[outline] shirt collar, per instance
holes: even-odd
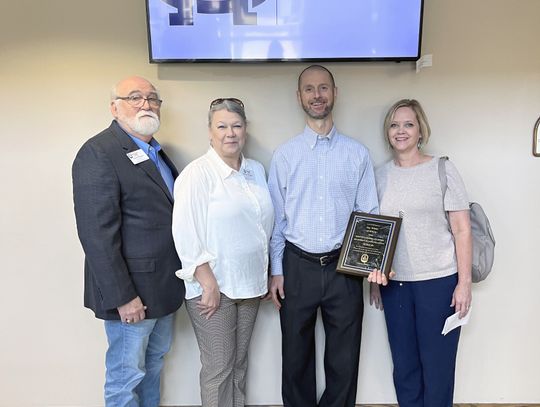
[[[210,147],[207,153],[207,155],[210,160],[216,167],[220,176],[224,179],[235,174],[242,173],[246,173],[246,171],[249,171],[249,167],[242,153],[241,156],[241,165],[239,171],[237,171],[225,163],[222,159],[212,147]]]
[[[303,134],[304,139],[309,146],[313,150],[317,143],[321,138],[326,137],[329,139],[329,147],[332,148],[334,144],[334,140],[336,139],[336,135],[337,131],[334,125],[327,135],[320,135],[317,133],[306,124]]]
[[[157,154],[161,149],[161,146],[153,137],[150,141],[150,143],[147,143],[140,139],[136,137],[135,137],[128,133],[128,136],[134,141],[137,146],[145,152],[145,154],[149,155],[149,149],[151,145],[155,150]]]

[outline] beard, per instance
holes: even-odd
[[[309,102],[307,103],[302,103],[302,107],[305,112],[309,117],[313,119],[320,120],[324,119],[332,112],[333,108],[333,103],[334,102],[330,103],[327,102],[327,104],[323,112],[317,113],[313,111],[310,107]],[[315,100],[315,102],[319,101],[320,100]]]
[[[160,125],[160,121],[158,115],[151,111],[145,111],[143,110],[138,112],[135,116],[131,117],[125,117],[124,119],[130,129],[139,134],[146,137],[151,136],[156,133],[159,129]]]

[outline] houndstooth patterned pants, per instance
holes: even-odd
[[[214,315],[209,319],[201,315],[195,303],[200,300],[200,296],[186,301],[186,308],[193,325],[200,351],[202,368],[200,374],[200,379],[202,407],[245,407],[245,397],[246,375],[248,362],[247,353],[260,302],[259,298],[233,300],[221,294],[220,305]]]

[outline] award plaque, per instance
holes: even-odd
[[[337,268],[338,272],[364,277],[375,269],[379,269],[388,277],[391,268],[402,219],[397,217],[393,217],[359,212],[353,212],[350,218],[339,257]]]

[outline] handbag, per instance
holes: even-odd
[[[491,271],[494,261],[494,255],[495,241],[492,229],[488,218],[480,204],[476,202],[469,202],[472,237],[472,281],[476,283],[485,280]],[[445,156],[439,158],[438,168],[443,200],[447,190],[447,180],[445,162],[449,158]],[[451,230],[448,214],[446,210],[446,216],[448,223],[449,230]]]

